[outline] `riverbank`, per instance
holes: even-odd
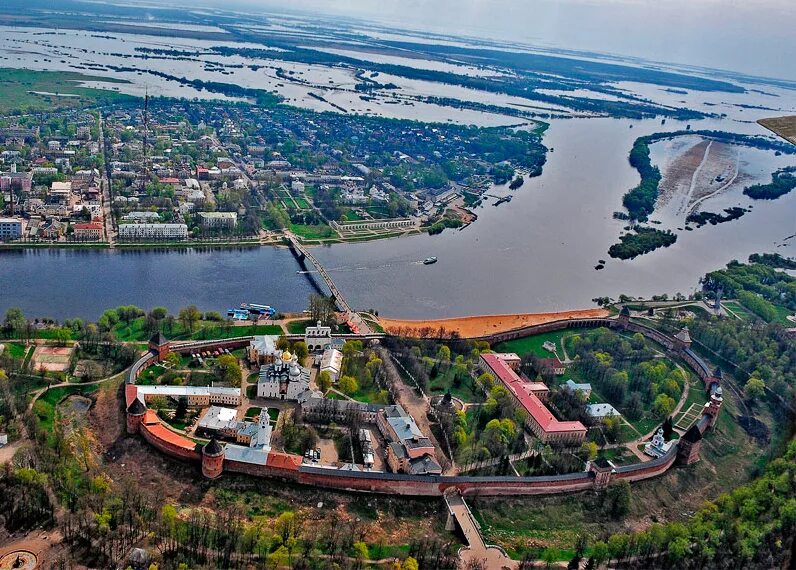
[[[474,338],[534,325],[538,325],[565,319],[600,318],[610,316],[609,310],[604,309],[586,309],[578,310],[542,313],[528,313],[518,314],[473,316],[442,319],[418,320],[408,320],[389,318],[378,318],[380,323],[388,333],[395,333],[400,330],[404,334],[416,333],[424,329],[438,330],[442,328],[449,332],[455,332],[464,338]]]

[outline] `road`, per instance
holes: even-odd
[[[103,218],[105,238],[108,242],[110,248],[115,248],[117,236],[113,225],[112,208],[112,202],[110,178],[110,168],[107,161],[108,157],[106,151],[104,132],[104,120],[100,111],[98,122],[98,143],[103,163],[101,181],[100,179],[101,202],[103,213]]]

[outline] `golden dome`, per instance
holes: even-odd
[[[286,363],[290,362],[292,358],[292,356],[289,351],[286,350],[282,352],[281,356],[281,360]]]

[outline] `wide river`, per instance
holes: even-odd
[[[638,295],[695,291],[700,275],[755,252],[772,251],[796,256],[796,229],[796,192],[773,202],[756,202],[753,211],[737,221],[678,234],[677,244],[631,261],[610,260],[606,251],[622,231],[622,223],[612,219],[612,213],[620,208],[622,193],[639,182],[637,173],[627,163],[627,154],[637,136],[657,131],[684,128],[671,120],[662,128],[659,121],[631,121],[608,119],[554,120],[543,141],[552,149],[542,176],[525,182],[511,201],[494,208],[492,201],[476,210],[478,221],[461,231],[448,230],[437,236],[419,235],[407,238],[315,248],[315,253],[354,307],[376,310],[385,315],[416,318],[492,313],[534,312],[589,307],[596,296]],[[250,249],[110,251],[41,250],[0,252],[0,311],[19,305],[29,316],[96,318],[105,308],[130,303],[147,308],[162,305],[174,310],[192,303],[204,310],[225,310],[244,301],[274,304],[281,311],[305,309],[312,288],[287,249],[265,247]],[[705,121],[692,126],[762,134],[762,128],[752,123]],[[425,267],[420,260],[433,255],[440,261]],[[599,259],[608,260],[604,270],[593,269]],[[490,195],[506,194],[506,188],[494,188]]]

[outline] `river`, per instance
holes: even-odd
[[[622,194],[638,182],[638,173],[627,163],[627,153],[636,137],[653,132],[684,128],[685,124],[605,119],[554,120],[544,139],[552,149],[542,176],[529,180],[513,193],[513,201],[494,207],[492,201],[476,210],[480,219],[462,231],[448,230],[437,236],[419,235],[406,238],[314,248],[314,252],[355,308],[379,310],[384,315],[417,318],[492,313],[534,312],[589,307],[596,296],[690,293],[697,287],[699,276],[734,259],[744,260],[750,253],[767,251],[796,256],[796,231],[796,192],[775,201],[755,203],[754,209],[738,221],[678,233],[677,244],[630,261],[611,260],[606,253],[624,226],[611,215],[620,208]],[[146,308],[162,305],[174,310],[192,303],[204,310],[224,310],[243,301],[269,303],[286,312],[304,309],[312,289],[288,249],[264,247],[249,249],[203,249],[120,251],[39,250],[0,252],[0,312],[17,305],[31,316],[96,318],[106,307],[133,303]],[[713,120],[692,124],[693,128],[714,128],[759,134],[763,129],[755,124]],[[437,264],[426,266],[420,260],[432,255],[440,258]],[[488,193],[498,197],[509,192],[499,186]],[[608,260],[604,270],[593,269],[599,259]]]

